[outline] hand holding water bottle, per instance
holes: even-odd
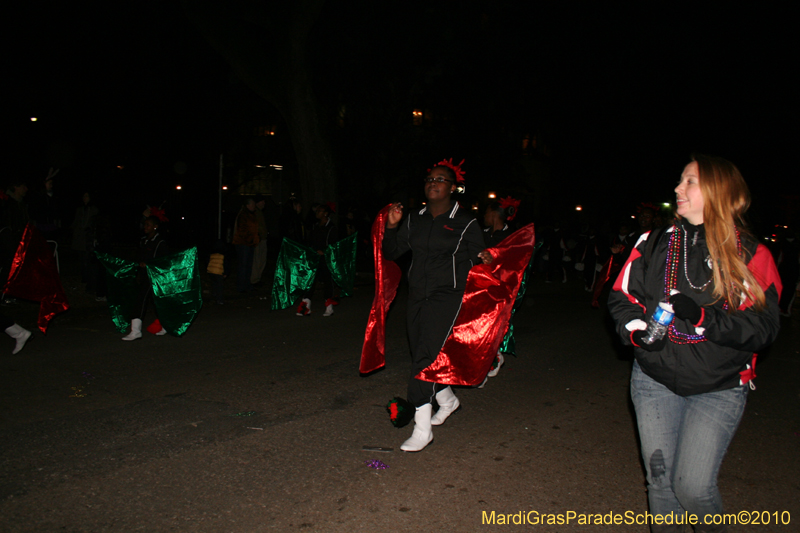
[[[668,337],[666,334],[669,326],[673,319],[674,313],[671,305],[666,302],[661,302],[650,319],[645,330],[636,330],[632,332],[631,339],[634,344],[647,351],[655,352],[661,350],[666,344]]]

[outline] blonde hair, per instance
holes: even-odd
[[[747,234],[743,217],[750,205],[750,192],[738,168],[730,162],[722,158],[693,153],[692,160],[698,164],[699,182],[704,204],[703,221],[708,249],[714,265],[713,272],[714,285],[713,294],[715,298],[727,300],[730,313],[737,309],[742,295],[753,301],[756,310],[764,309],[766,300],[763,289],[748,268],[746,263],[749,257],[739,256],[740,245],[737,235],[737,230],[743,235]],[[745,248],[741,247],[742,254],[749,253]]]

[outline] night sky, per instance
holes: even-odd
[[[315,28],[310,46],[315,90],[322,109],[333,117],[340,100],[368,117],[370,107],[385,109],[389,102],[410,109],[418,102],[447,117],[453,127],[450,137],[414,150],[414,156],[467,158],[468,178],[481,186],[491,184],[500,189],[523,132],[536,132],[551,150],[552,202],[562,205],[581,203],[624,212],[640,201],[672,201],[674,185],[692,150],[722,156],[737,164],[754,192],[754,209],[765,222],[785,222],[784,195],[800,195],[792,154],[799,140],[800,103],[795,90],[798,45],[792,12],[752,4],[745,8],[679,10],[670,6],[607,7],[599,3],[555,8],[534,4],[516,8],[502,3],[356,3],[330,0]],[[12,138],[10,171],[24,174],[36,185],[50,165],[62,168],[59,192],[77,202],[83,188],[95,190],[105,203],[116,203],[137,217],[140,204],[167,199],[175,205],[174,184],[193,178],[202,187],[214,187],[217,157],[257,125],[276,125],[285,138],[276,145],[288,166],[293,156],[279,112],[234,76],[230,66],[202,37],[176,2],[147,2],[86,8],[74,5],[32,9],[11,16],[13,42],[8,53],[6,138]],[[353,184],[360,165],[370,165],[369,157],[349,149],[340,151],[337,170],[343,184]],[[348,142],[394,127],[376,112]],[[407,144],[387,145],[389,161],[408,157]],[[180,200],[200,205],[215,192]],[[264,35],[264,54],[270,53],[270,35]],[[377,205],[392,198],[375,198]]]

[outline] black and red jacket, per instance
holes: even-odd
[[[779,331],[778,297],[780,290],[780,280],[772,256],[766,247],[743,235],[741,246],[743,259],[766,294],[766,308],[757,312],[749,299],[730,303],[738,308],[731,314],[724,307],[725,303],[713,297],[713,281],[702,290],[693,289],[687,280],[684,264],[688,270],[688,277],[696,287],[701,286],[713,275],[703,226],[693,226],[681,220],[677,225],[657,233],[658,242],[652,243],[648,252],[648,239],[652,232],[641,236],[618,276],[609,299],[609,309],[625,344],[633,344],[636,360],[646,374],[679,395],[684,396],[729,389],[749,382],[755,375],[755,354],[773,342]],[[668,339],[664,350],[650,353],[636,346],[630,337],[641,319],[645,324],[660,302],[665,300],[665,269],[670,238],[674,231],[682,232],[688,256],[684,262],[684,246],[678,255],[677,290],[693,299],[702,308],[702,317],[696,325],[676,318],[673,323],[677,331],[691,335],[703,335],[707,341],[690,344],[679,344]]]

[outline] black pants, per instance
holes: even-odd
[[[138,291],[137,306],[134,310],[134,315],[130,318],[138,318],[143,320],[147,310],[148,305],[152,303],[153,299],[153,292],[152,283],[146,274],[138,279]]]
[[[427,298],[409,298],[407,323],[408,327],[409,344],[412,352],[412,363],[411,374],[408,385],[408,401],[417,407],[432,402],[436,393],[448,386],[416,379],[414,376],[435,361],[452,328],[461,305],[463,292],[459,290],[437,292]]]
[[[324,297],[326,301],[333,298],[334,294],[334,284],[332,275],[324,260],[320,260],[315,280],[315,286],[317,280],[321,280],[323,284]],[[314,286],[312,286],[310,290],[304,294],[304,298],[312,299],[314,291]]]

